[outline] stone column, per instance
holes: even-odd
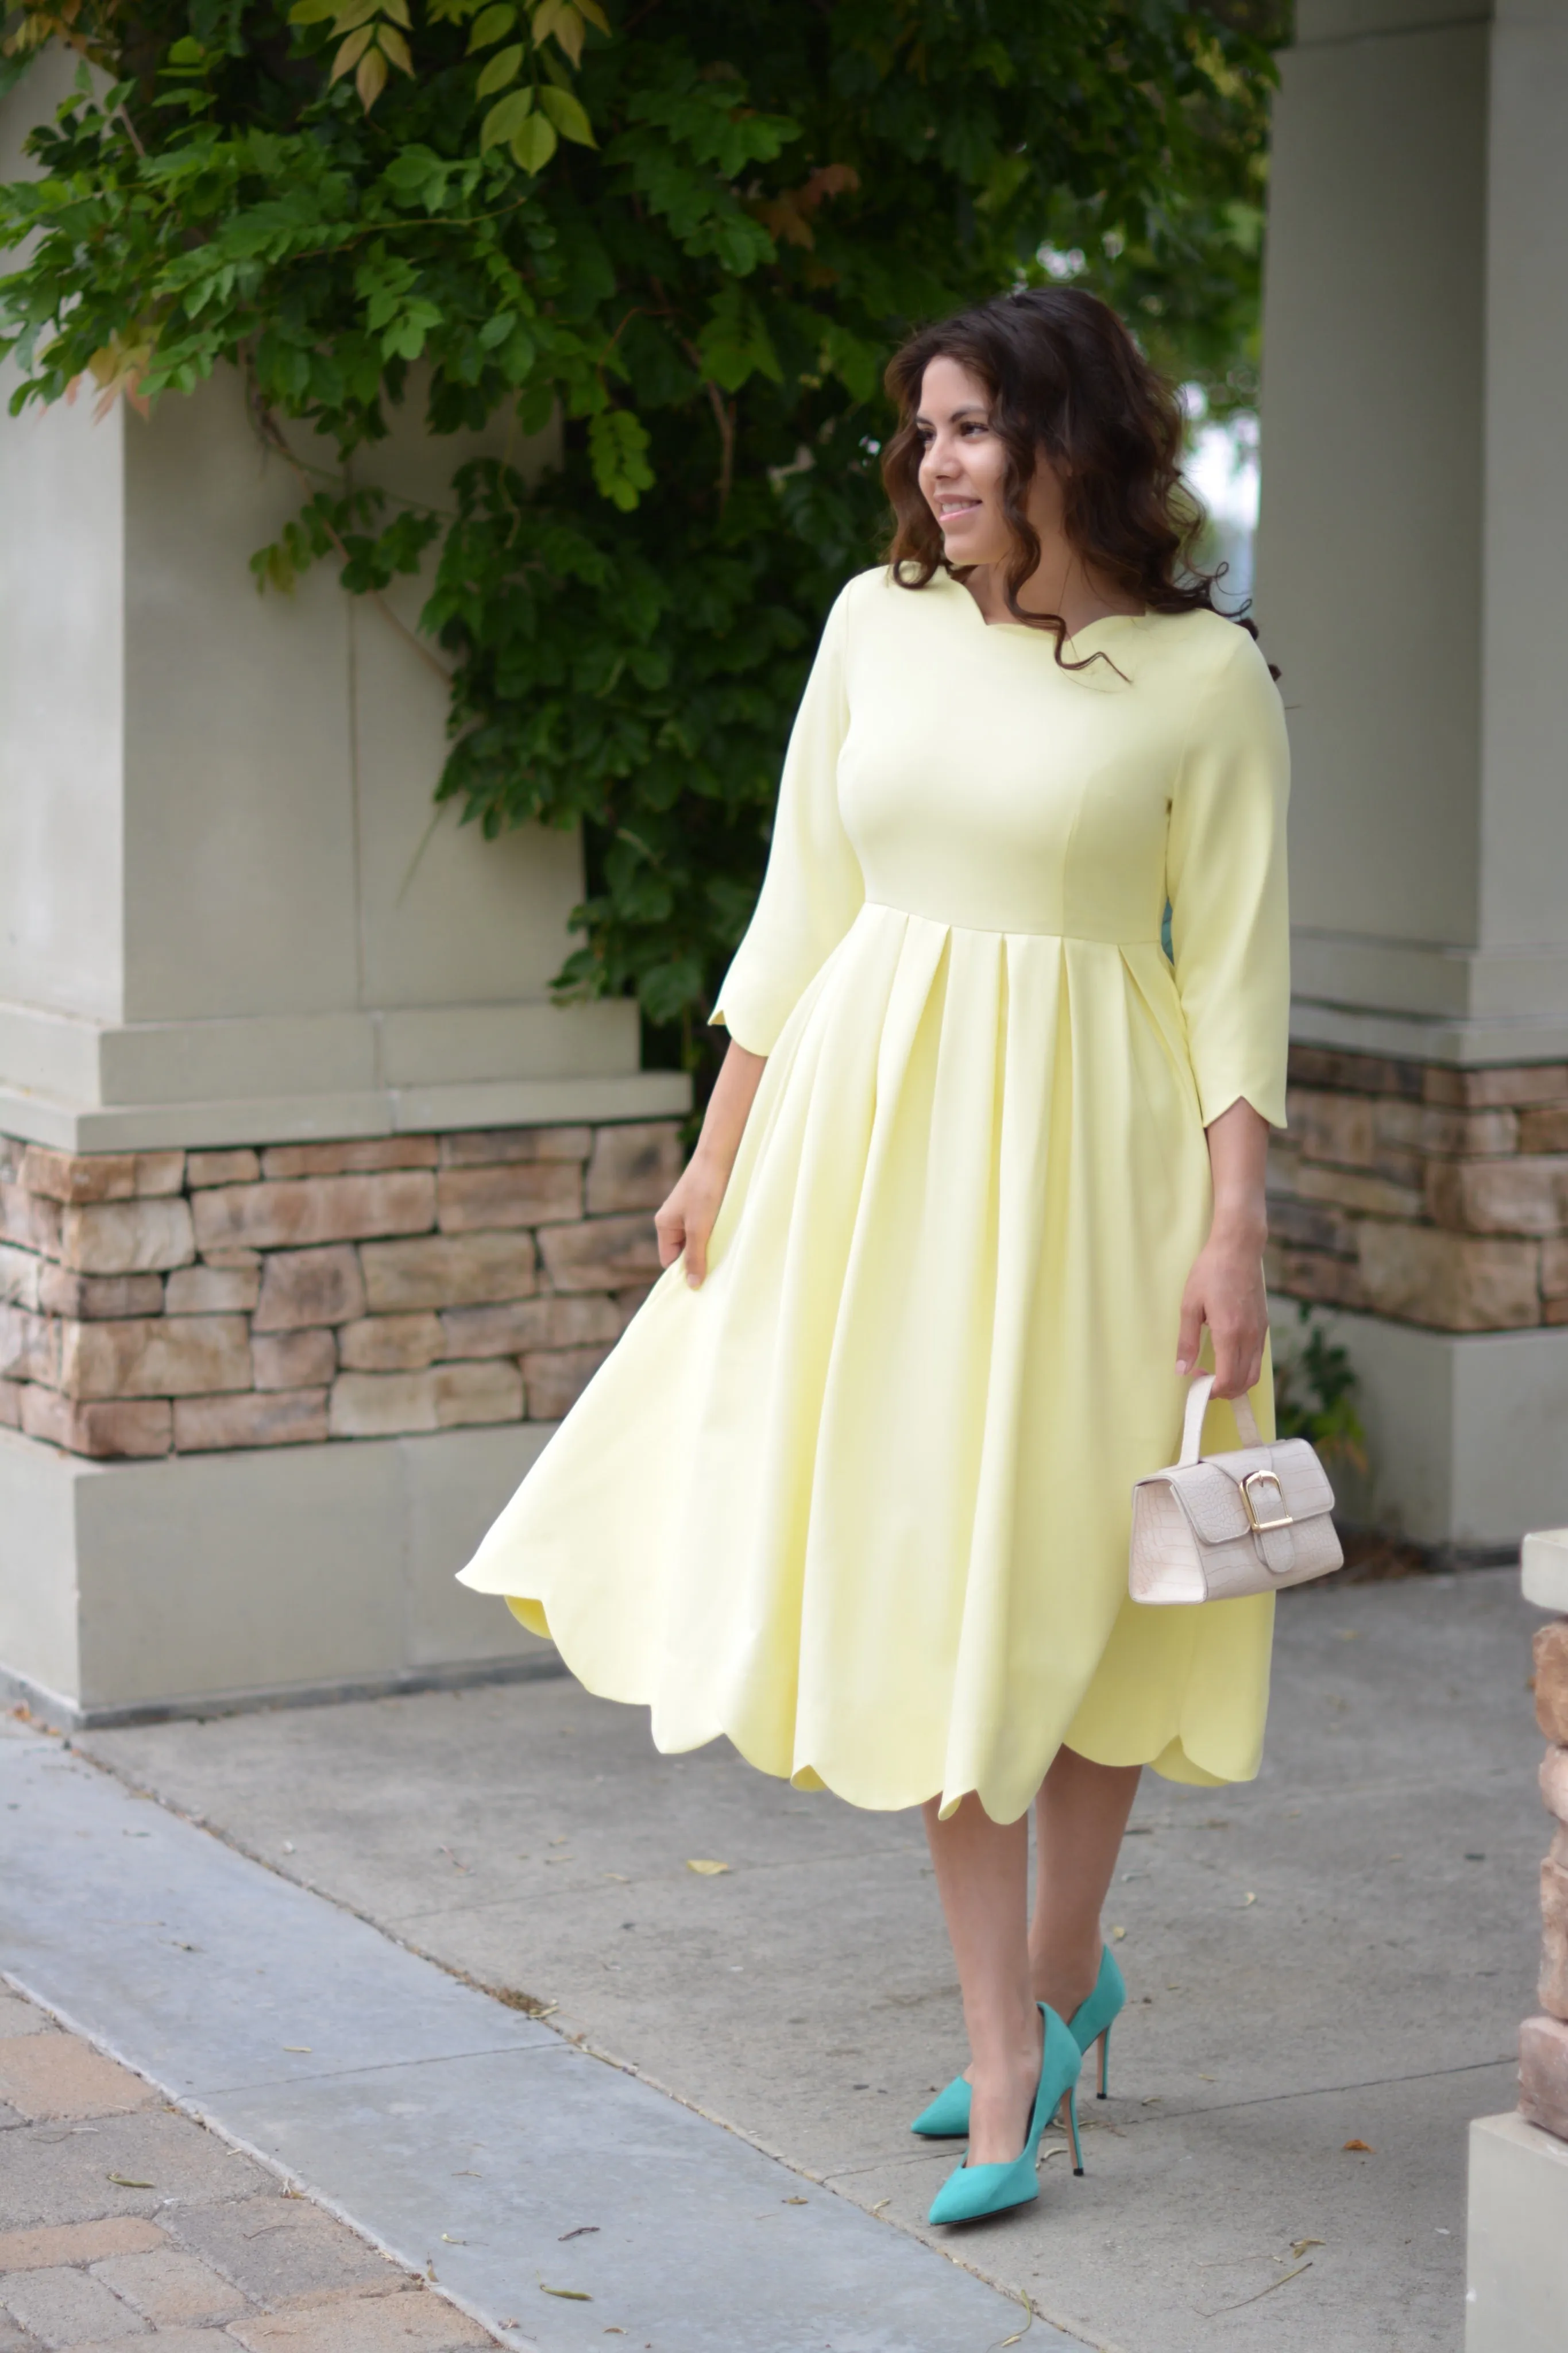
[[[1266,307],[1258,620],[1283,676],[1294,745],[1294,1134],[1276,1169],[1277,1291],[1333,1308],[1363,1377],[1377,1482],[1373,1507],[1419,1540],[1463,1554],[1499,1554],[1568,1510],[1568,461],[1558,393],[1568,360],[1568,0],[1301,0],[1277,110]]]
[[[300,504],[298,476],[255,438],[231,372],[143,418],[121,406],[99,423],[83,402],[0,419],[0,1677],[61,1719],[441,1676],[526,1658],[540,1646],[450,1578],[657,1271],[649,1212],[679,1166],[685,1077],[640,1070],[638,1013],[629,999],[558,1007],[549,994],[584,885],[577,839],[533,828],[489,844],[431,804],[447,743],[445,680],[411,635],[424,585],[400,583],[382,608],[345,596],[324,564],[289,596],[257,596],[247,562]],[[374,454],[374,479],[402,496],[436,498],[475,441],[428,442],[406,417]],[[0,106],[0,170],[16,171],[21,132],[52,105],[49,60]]]
[[[1541,1790],[1555,1826],[1552,1845],[1541,1873],[1542,1941],[1538,1996],[1542,2013],[1524,2021],[1520,2036],[1520,2099],[1517,2112],[1475,2120],[1469,2131],[1466,2353],[1559,2353],[1568,2300],[1568,1616],[1559,1615],[1533,1641],[1537,1721],[1549,1744],[1541,1772]],[[1568,1528],[1527,1535],[1522,1550],[1522,1586],[1526,1600],[1560,1613],[1568,1608]]]

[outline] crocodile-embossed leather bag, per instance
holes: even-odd
[[[1231,1401],[1244,1446],[1237,1451],[1200,1458],[1201,1428],[1215,1376],[1204,1372],[1194,1378],[1189,1388],[1180,1459],[1175,1464],[1142,1478],[1133,1487],[1129,1583],[1132,1599],[1152,1605],[1188,1604],[1275,1590],[1326,1574],[1342,1565],[1342,1554],[1331,1515],[1335,1498],[1317,1451],[1303,1439],[1262,1442],[1247,1397]]]

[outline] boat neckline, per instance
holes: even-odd
[[[1009,629],[1035,637],[1042,633],[1028,624],[1013,619],[992,621],[987,619],[969,588],[950,571],[933,575],[944,580],[961,597],[973,613],[979,626],[988,630]],[[1146,607],[1139,613],[1113,612],[1101,615],[1083,625],[1079,630],[1067,633],[1064,642],[1069,645],[1077,644],[1092,632],[1110,624],[1144,622],[1152,617]]]

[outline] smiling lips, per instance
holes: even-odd
[[[948,499],[938,501],[939,519],[943,522],[953,520],[971,512],[978,512],[982,502],[977,500],[960,501]]]

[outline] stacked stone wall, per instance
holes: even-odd
[[[1568,2139],[1568,1620],[1561,1620],[1537,1633],[1534,1643],[1536,1715],[1549,1745],[1541,1770],[1542,1796],[1554,1821],[1553,1841],[1541,1867],[1542,1943],[1538,1994],[1542,2014],[1526,2021],[1521,2031],[1521,2111],[1529,2121]]]
[[[1450,1332],[1500,1331],[1568,1323],[1568,1062],[1468,1070],[1299,1047],[1291,1050],[1288,1134],[1270,1153],[1269,1282],[1279,1294]]]
[[[381,1437],[467,1424],[558,1419],[604,1359],[659,1271],[651,1215],[682,1166],[679,1121],[435,1134],[227,1150],[67,1155],[0,1135],[0,1424],[81,1455],[103,1459]]]

